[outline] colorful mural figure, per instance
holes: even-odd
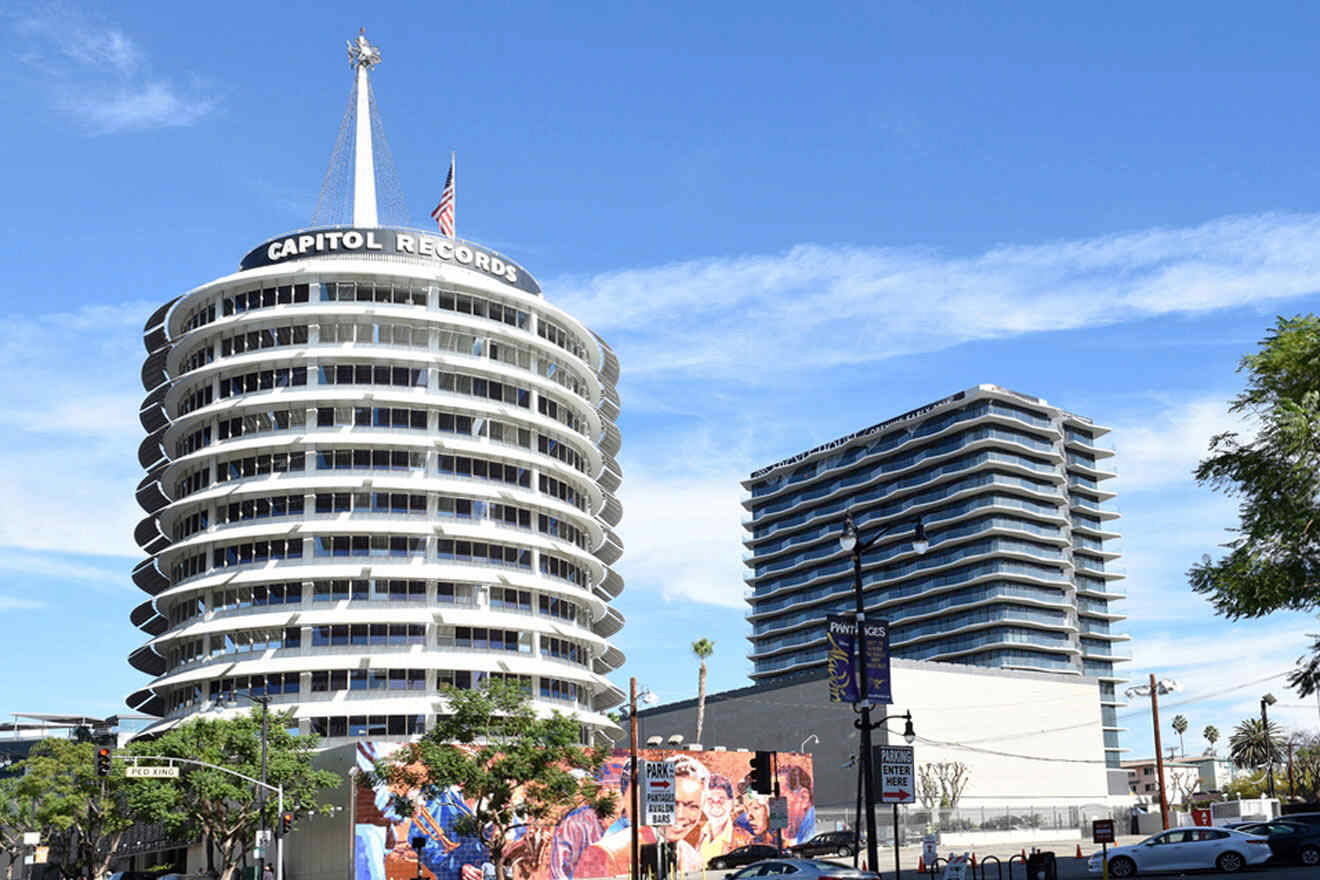
[[[629,757],[620,749],[603,765],[598,782],[615,793],[618,807],[614,815],[600,816],[585,806],[570,811],[550,827],[528,827],[511,847],[511,876],[496,879],[485,847],[478,838],[456,835],[453,822],[461,815],[471,815],[471,808],[455,788],[426,803],[416,797],[414,816],[404,819],[391,811],[389,788],[359,788],[355,802],[355,880],[412,880],[418,876],[418,858],[410,840],[422,836],[421,877],[436,880],[584,880],[629,874],[632,820]],[[675,824],[657,828],[642,825],[637,832],[646,864],[655,860],[659,842],[670,864],[679,871],[701,871],[711,859],[749,843],[776,843],[776,832],[769,828],[769,796],[750,791],[750,752],[679,752],[647,748],[638,754],[647,760],[675,760]],[[815,832],[811,755],[781,752],[777,756],[779,789],[788,806],[788,826],[781,833],[785,847],[811,838]],[[358,767],[368,769],[378,756],[375,744],[363,742],[358,747]]]

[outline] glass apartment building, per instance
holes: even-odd
[[[1115,665],[1128,658],[1118,645],[1129,638],[1114,628],[1125,617],[1115,603],[1124,598],[1118,583],[1114,495],[1102,485],[1116,474],[1105,465],[1113,452],[1097,444],[1108,429],[1036,398],[990,385],[980,385],[756,471],[745,481],[747,592],[753,681],[771,683],[826,665],[825,622],[827,614],[850,614],[855,610],[853,564],[838,542],[845,513],[851,510],[863,541],[882,530],[888,530],[861,558],[866,611],[889,621],[891,653],[896,657],[1097,678],[1107,764],[1117,768],[1121,751],[1116,713],[1123,702],[1116,689],[1123,678]],[[930,546],[923,555],[912,549],[913,525],[922,521]]]

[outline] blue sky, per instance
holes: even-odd
[[[135,550],[140,325],[157,304],[231,270],[254,243],[310,222],[351,84],[342,44],[363,24],[384,54],[374,89],[413,224],[425,225],[451,150],[458,151],[458,233],[506,252],[540,278],[548,299],[573,311],[614,344],[623,363],[624,579],[626,670],[668,700],[692,695],[697,673],[686,645],[702,635],[718,642],[709,682],[713,691],[746,684],[738,480],[758,466],[982,381],[1025,391],[1113,427],[1134,677],[1153,671],[1182,681],[1193,732],[1212,722],[1226,732],[1272,689],[1283,721],[1317,727],[1317,707],[1286,693],[1280,678],[1320,624],[1304,614],[1231,625],[1188,591],[1183,573],[1234,524],[1232,501],[1197,488],[1188,476],[1211,434],[1236,427],[1224,404],[1242,385],[1235,366],[1278,315],[1320,309],[1320,129],[1314,107],[1320,13],[1299,5],[1115,4],[1093,9],[983,3],[978,12],[899,3],[806,8],[800,4],[486,4],[476,11],[428,3],[373,12],[343,3],[227,4],[222,14],[166,4],[18,4],[0,13],[11,61],[0,75],[0,95],[14,125],[5,141],[5,332],[0,339],[5,511],[0,516],[0,615],[7,637],[0,711],[117,711],[143,680],[123,659],[143,638],[126,620],[141,595],[128,578]],[[1149,755],[1149,720],[1133,706],[1125,745]]]

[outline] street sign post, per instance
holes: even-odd
[[[1102,880],[1109,880],[1107,855],[1107,844],[1115,842],[1115,824],[1113,819],[1097,819],[1092,822],[1093,842],[1102,844]]]
[[[175,766],[126,766],[125,771],[126,778],[179,778],[179,768]]]
[[[769,822],[768,826],[770,830],[780,830],[788,827],[788,817],[787,798],[783,797],[770,798],[769,805]]]
[[[879,803],[893,805],[894,843],[896,876],[900,869],[899,862],[900,828],[898,804],[915,803],[914,752],[912,746],[874,746],[871,755],[871,765],[875,774],[873,786],[880,794]]]
[[[901,804],[914,803],[916,799],[914,779],[914,749],[910,746],[878,746],[873,748],[873,765],[877,772],[876,786],[880,793],[879,803],[887,804]]]
[[[643,825],[656,826],[665,826],[672,825],[674,821],[675,799],[675,765],[673,761],[652,761],[648,760],[643,762],[642,794],[643,798]]]

